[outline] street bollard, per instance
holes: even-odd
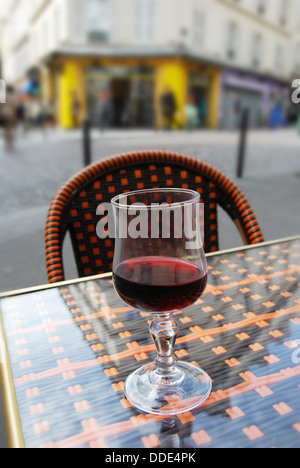
[[[240,138],[238,151],[237,172],[237,178],[242,178],[243,176],[244,166],[245,162],[246,144],[246,140],[248,128],[249,120],[249,110],[250,109],[246,108],[242,111],[241,123],[240,128]]]
[[[84,118],[83,129],[83,159],[84,165],[85,167],[91,164],[91,146],[90,133],[91,127],[90,122],[88,118]]]

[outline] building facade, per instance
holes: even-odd
[[[58,124],[65,128],[74,127],[74,100],[76,99],[80,122],[87,114],[96,121],[100,101],[104,97],[110,101],[110,126],[161,126],[160,98],[167,86],[175,95],[176,109],[174,126],[181,127],[185,125],[187,104],[191,97],[197,109],[200,125],[214,128],[220,125],[230,128],[236,126],[241,108],[248,106],[250,113],[250,121],[253,126],[262,125],[275,102],[288,93],[292,75],[300,71],[300,3],[296,0],[11,0],[1,36],[1,49],[4,79],[21,90],[30,89],[30,80],[38,83],[42,97],[54,104]]]

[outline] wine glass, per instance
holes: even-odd
[[[192,190],[182,189],[150,189],[126,193],[116,196],[112,201],[115,220],[115,247],[113,265],[113,280],[115,289],[123,301],[133,308],[143,312],[155,314],[150,327],[150,333],[155,344],[157,352],[156,361],[139,368],[125,380],[125,394],[130,403],[143,412],[164,415],[176,415],[200,406],[208,397],[212,390],[211,378],[199,367],[187,362],[178,361],[174,353],[174,347],[179,328],[174,318],[173,314],[193,304],[203,293],[207,284],[207,265],[200,233],[200,195]]]

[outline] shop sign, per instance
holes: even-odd
[[[191,74],[189,78],[189,83],[191,86],[208,87],[209,85],[209,78],[207,75],[195,74]]]

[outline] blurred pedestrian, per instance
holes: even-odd
[[[297,123],[297,131],[300,136],[300,113],[298,114]]]
[[[4,130],[4,136],[5,146],[8,151],[13,151],[14,135],[14,129],[16,122],[16,108],[17,104],[14,89],[10,86],[6,86],[6,103],[0,105],[0,120],[2,121],[2,125]]]
[[[80,125],[80,119],[79,121],[80,115],[81,104],[80,102],[75,91],[72,91],[71,94],[71,108],[72,124],[73,128],[78,128]]]
[[[107,93],[103,92],[102,91],[99,95],[96,111],[96,117],[100,127],[103,130],[109,127],[111,118],[111,112],[110,105]]]
[[[160,99],[161,107],[163,118],[163,124],[164,128],[170,130],[172,129],[175,122],[175,116],[177,108],[176,107],[176,102],[174,94],[168,86],[166,86],[164,91]]]
[[[41,102],[39,98],[36,98],[31,101],[29,113],[30,121],[32,127],[36,128],[40,128],[42,125],[42,119],[43,121],[42,112],[42,107]]]
[[[45,118],[45,121],[46,125],[53,127],[55,126],[55,106],[53,101],[52,100],[46,101],[48,100],[45,100],[43,106]]]
[[[52,102],[45,99],[41,101],[40,118],[40,125],[45,132],[47,131],[48,127],[53,126],[54,126],[54,111],[53,107]]]
[[[195,128],[199,127],[200,123],[197,106],[196,106],[194,97],[190,95],[188,102],[185,107],[186,128],[189,130],[195,129]]]
[[[207,115],[208,111],[207,106],[207,102],[205,98],[203,96],[199,101],[198,105],[198,109],[199,125],[203,126],[201,127],[205,126],[207,119]]]
[[[286,119],[285,119],[281,105],[279,101],[276,101],[272,109],[271,110],[269,117],[269,125],[270,129],[276,129],[280,127],[282,127],[286,125]]]
[[[22,135],[24,136],[28,128],[28,124],[27,120],[28,116],[28,108],[24,96],[20,95],[17,96],[16,113],[16,125],[18,129],[20,129]]]
[[[16,109],[16,116],[17,124],[23,126],[24,124],[26,113],[26,111],[24,103],[20,100],[17,102]]]

